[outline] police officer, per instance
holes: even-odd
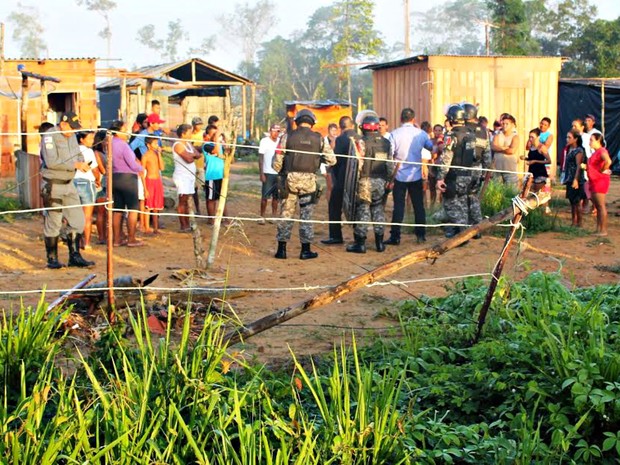
[[[459,104],[451,104],[445,115],[452,125],[452,130],[446,134],[444,151],[438,173],[437,187],[443,194],[443,205],[448,222],[466,225],[481,221],[481,214],[477,219],[475,212],[480,210],[478,197],[472,191],[472,184],[480,178],[480,173],[470,169],[482,161],[476,161],[476,141],[475,132],[465,125],[465,109]],[[446,237],[452,237],[459,233],[462,228],[451,226],[446,229]]]
[[[69,266],[82,267],[93,266],[94,262],[85,260],[80,253],[80,245],[85,224],[84,216],[79,197],[73,181],[76,170],[87,172],[90,168],[81,155],[76,136],[72,130],[81,129],[78,116],[72,112],[64,112],[61,117],[59,124],[43,134],[41,152],[43,164],[42,169],[42,195],[45,207],[74,207],[60,210],[48,210],[44,220],[44,234],[48,268],[55,269],[65,266],[58,261],[58,240],[63,218],[67,221],[68,230]]]
[[[366,115],[362,121],[361,126],[363,137],[358,143],[361,168],[358,185],[357,202],[355,216],[357,222],[354,228],[354,238],[355,242],[346,248],[347,252],[360,253],[366,253],[366,239],[368,226],[367,222],[380,223],[385,223],[384,200],[386,186],[390,179],[387,160],[392,160],[391,142],[379,133],[380,125],[380,118],[376,115]],[[384,230],[384,224],[374,224],[376,250],[381,253],[386,249],[383,242]]]
[[[300,219],[305,220],[311,220],[317,196],[316,173],[321,163],[331,166],[335,165],[336,158],[331,147],[324,140],[320,133],[313,131],[312,127],[316,124],[316,117],[310,110],[302,109],[296,115],[294,120],[298,128],[288,134],[281,137],[280,146],[273,159],[272,166],[279,174],[284,184],[281,208],[281,217],[290,221],[279,221],[277,229],[278,248],[274,258],[286,259],[286,244],[290,240],[293,223],[290,219],[295,213],[297,203],[300,208]],[[314,237],[313,227],[312,223],[302,223],[299,228],[302,248],[300,255],[301,260],[317,258],[318,253],[311,251],[310,247]]]

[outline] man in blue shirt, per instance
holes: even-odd
[[[394,208],[392,218],[392,224],[390,232],[390,238],[383,243],[390,245],[400,245],[401,227],[404,218],[406,195],[408,191],[412,201],[415,218],[415,232],[418,243],[425,242],[425,226],[426,220],[424,204],[424,185],[427,179],[426,159],[423,162],[422,149],[426,148],[430,152],[433,148],[433,144],[427,133],[414,126],[415,118],[415,111],[410,108],[404,108],[401,113],[401,126],[392,132],[390,137],[394,151],[394,159],[401,162],[395,164],[392,178],[394,182],[388,187],[393,189]]]

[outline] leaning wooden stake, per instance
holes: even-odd
[[[477,343],[481,334],[491,302],[504,266],[506,259],[516,233],[520,225],[524,213],[519,209],[515,210],[512,222],[512,226],[507,233],[503,249],[492,273],[492,277],[487,294],[479,315],[477,331],[473,341],[474,344]],[[528,195],[533,179],[532,175],[527,175],[524,181],[520,197],[524,200]]]
[[[207,269],[212,266],[214,262],[222,218],[226,203],[227,198],[231,164],[235,154],[236,144],[233,144],[232,149],[230,154],[226,155],[224,169],[224,175],[222,183],[219,202],[215,220],[213,226],[213,231],[209,251],[207,258],[207,263],[206,267]]]
[[[49,305],[46,311],[48,313],[60,306],[68,299],[78,290],[82,289],[92,281],[96,276],[96,274],[90,274],[83,280],[77,284],[70,290],[60,296]]]
[[[188,202],[189,216],[189,222],[192,235],[193,243],[194,257],[195,255],[196,268],[199,270],[205,270],[207,267],[207,261],[205,255],[201,234],[201,231],[196,221],[194,206],[192,201]]]
[[[513,209],[509,208],[469,228],[452,238],[444,241],[432,247],[407,254],[370,271],[346,281],[307,300],[279,310],[247,325],[242,328],[231,331],[225,335],[224,339],[230,344],[235,344],[252,336],[309,311],[333,302],[342,296],[392,274],[412,264],[428,260],[434,260],[448,251],[471,239],[477,234],[482,232],[507,219],[513,215]],[[535,208],[540,204],[546,203],[550,199],[550,194],[541,194],[538,200],[533,196],[526,201],[529,208]]]

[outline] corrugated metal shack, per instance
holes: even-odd
[[[552,132],[557,135],[558,83],[562,62],[562,57],[420,55],[396,61],[371,65],[364,67],[373,71],[373,95],[374,109],[381,115],[387,117],[392,128],[398,127],[401,108],[409,106],[415,110],[418,123],[426,120],[434,124],[443,124],[445,106],[451,102],[467,101],[479,104],[479,115],[487,117],[491,122],[506,111],[516,117],[518,133],[524,150],[529,130],[538,126],[540,119],[546,116],[552,119]],[[555,150],[552,157],[557,155]]]

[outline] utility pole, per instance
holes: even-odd
[[[409,57],[411,55],[410,32],[410,15],[409,0],[404,0],[404,22],[405,20],[404,29],[405,36],[404,39],[404,49],[405,57]]]
[[[4,59],[5,59],[4,54],[4,43],[5,31],[5,27],[4,23],[0,23],[0,75],[3,75]]]
[[[486,56],[490,56],[490,28],[498,28],[500,27],[496,25],[487,21],[480,20],[476,20],[475,22],[484,26],[485,30],[485,44]]]

